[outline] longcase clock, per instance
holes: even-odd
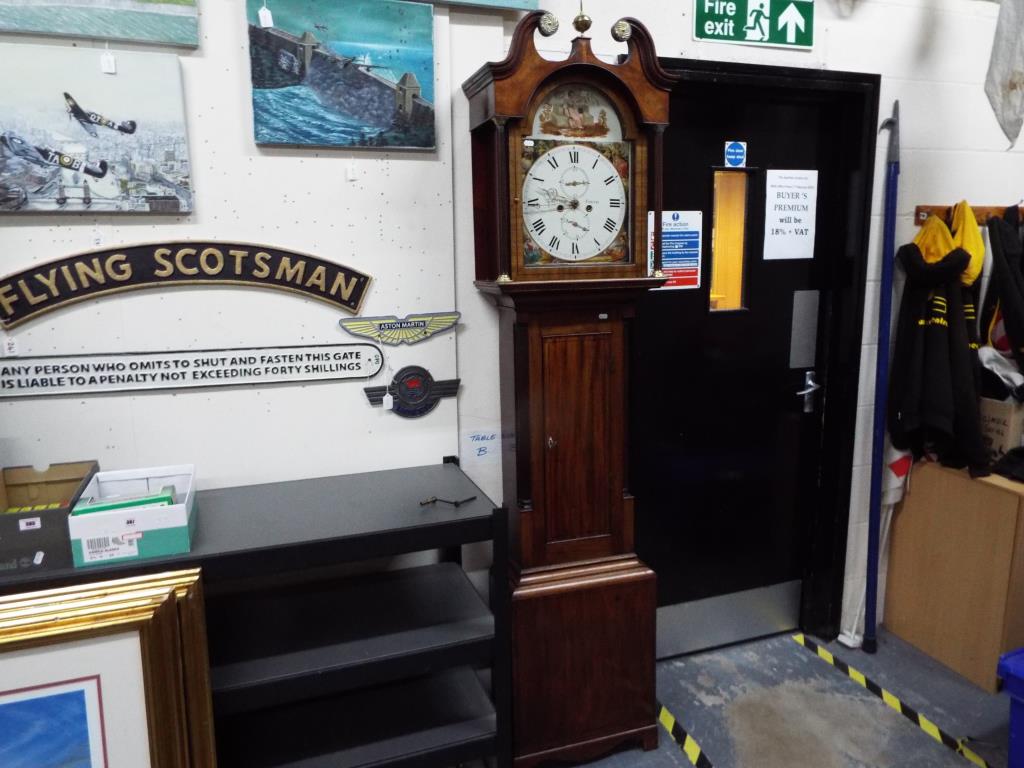
[[[558,27],[552,15],[537,11],[518,24],[507,60],[485,65],[462,86],[470,102],[477,285],[499,307],[504,502],[512,524],[511,612],[512,752],[517,768],[551,760],[587,760],[629,741],[652,749],[657,743],[655,700],[655,574],[634,555],[634,501],[628,487],[627,456],[628,341],[635,305],[642,293],[664,283],[660,270],[660,231],[648,247],[648,211],[660,223],[662,140],[673,79],[660,68],[648,30],[632,18],[618,21],[611,30],[614,38],[628,43],[628,54],[616,65],[595,57],[585,34],[591,21],[581,13],[573,23],[579,32],[565,61],[549,61],[536,53],[535,34],[552,34]]]

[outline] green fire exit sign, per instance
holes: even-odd
[[[814,0],[694,0],[694,38],[700,40],[800,48],[812,48],[813,42]]]

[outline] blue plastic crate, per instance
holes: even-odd
[[[998,675],[1003,681],[1003,690],[1010,696],[1011,702],[1008,759],[1008,768],[1024,768],[1024,647],[1001,656],[998,666]]]

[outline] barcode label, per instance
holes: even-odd
[[[124,558],[138,557],[138,540],[141,536],[126,536],[107,536],[87,538],[83,540],[84,545],[83,558],[85,562],[92,562]]]

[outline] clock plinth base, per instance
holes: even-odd
[[[514,757],[513,768],[531,768],[551,762],[564,762],[580,763],[592,761],[624,745],[638,746],[647,752],[658,747],[658,727],[656,723],[648,726],[582,742],[526,755]]]
[[[516,768],[522,768],[553,760],[586,761],[631,742],[648,750],[658,746],[655,695],[655,574],[633,555],[524,571],[514,580],[512,598],[513,754]]]

